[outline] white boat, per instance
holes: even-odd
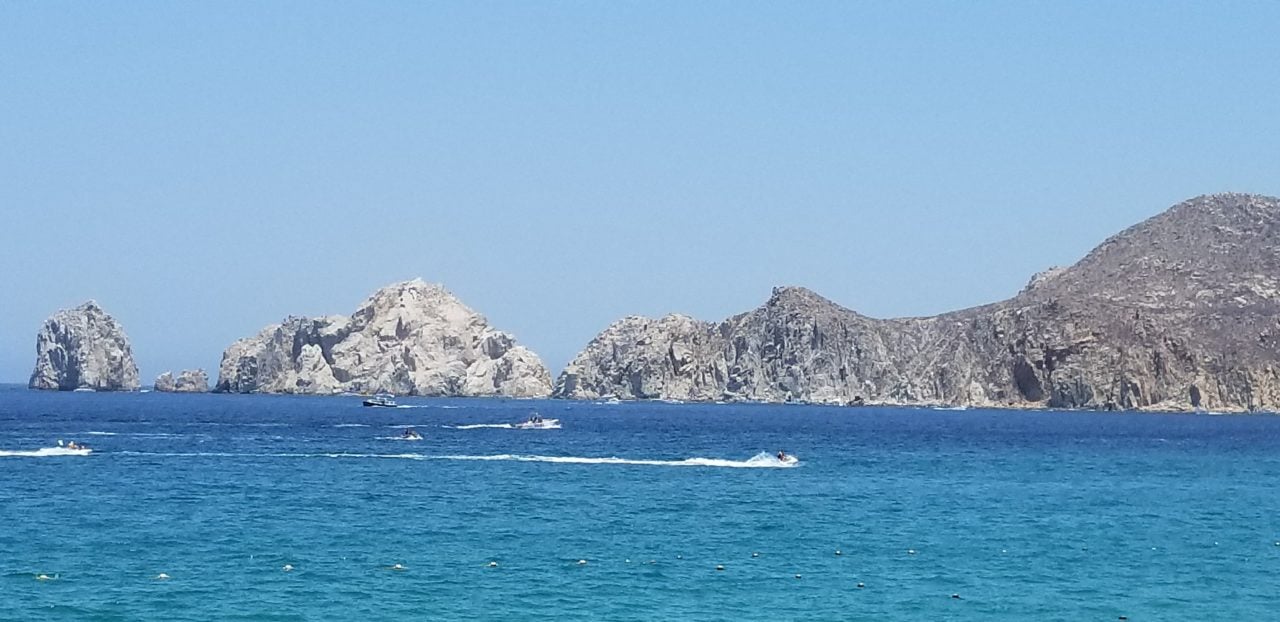
[[[392,396],[388,395],[377,395],[363,400],[363,406],[368,407],[396,407],[397,405]]]
[[[558,429],[561,427],[558,419],[544,419],[540,415],[534,414],[524,421],[512,425],[514,429]]]
[[[47,456],[86,456],[92,454],[92,449],[86,446],[72,442],[64,444],[62,440],[57,440],[57,447],[42,448],[32,453],[32,455]]]

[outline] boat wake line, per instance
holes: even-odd
[[[243,453],[201,452],[179,453],[122,451],[110,453],[116,455],[169,457],[233,457],[256,458],[363,458],[404,459],[426,461],[476,461],[531,462],[567,464],[656,466],[669,467],[748,468],[790,468],[798,466],[800,462],[782,462],[769,453],[762,452],[746,460],[732,460],[697,457],[674,460],[646,459],[633,459],[614,457],[552,456],[517,454],[471,455],[440,455],[409,453],[382,454],[342,453]]]
[[[677,460],[632,459],[613,457],[602,457],[549,456],[510,454],[468,456],[462,455],[433,456],[432,459],[475,461],[497,461],[540,462],[570,464],[604,464],[650,466],[691,467],[746,468],[790,468],[798,465],[798,462],[783,462],[768,453],[762,452],[747,460],[732,460],[696,457]]]
[[[88,456],[92,451],[88,449],[75,449],[64,447],[51,447],[32,450],[18,450],[14,451],[4,450],[0,450],[0,457],[44,457],[67,456]]]

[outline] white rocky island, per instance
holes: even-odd
[[[209,391],[208,380],[208,375],[202,368],[193,370],[184,370],[175,378],[170,371],[166,371],[156,378],[153,388],[158,392],[203,393]]]
[[[538,357],[508,334],[491,327],[484,317],[469,308],[442,287],[417,279],[387,286],[374,293],[350,316],[290,317],[228,347],[222,357],[215,391],[239,393],[390,393],[399,395],[544,397],[551,393],[551,375]]]
[[[36,339],[37,360],[29,382],[31,389],[54,390],[134,391],[140,387],[139,375],[129,340],[119,323],[102,309],[96,302],[91,300],[77,307],[59,311],[46,320]]]

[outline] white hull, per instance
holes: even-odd
[[[518,429],[537,430],[542,429],[558,429],[561,427],[558,419],[544,419],[538,422],[533,422],[527,421],[511,425],[513,428]]]

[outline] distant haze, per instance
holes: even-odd
[[[761,304],[776,284],[804,285],[856,311],[879,317],[930,314],[1009,297],[1040,269],[1073,262],[1109,235],[1197,194],[1226,191],[1278,194],[1280,4],[1065,3],[631,3],[190,3],[144,4],[40,2],[0,4],[0,381],[25,382],[35,359],[35,335],[46,316],[94,297],[122,323],[133,342],[144,384],[166,369],[204,367],[213,375],[226,345],[290,314],[347,314],[379,286],[417,276],[442,284],[539,354],[556,373],[596,333],[623,315],[680,312],[714,321]]]

